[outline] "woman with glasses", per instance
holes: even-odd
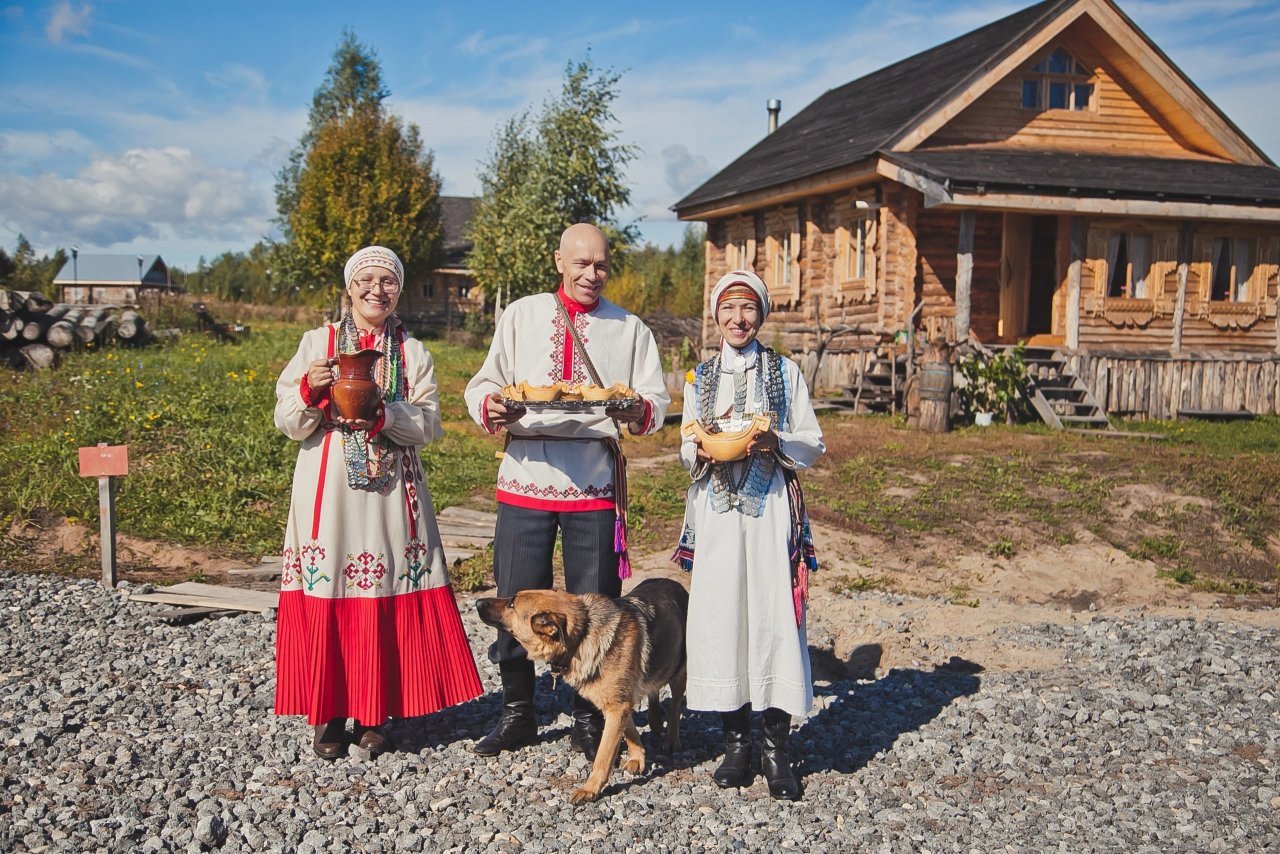
[[[308,332],[276,384],[275,424],[288,438],[301,441],[285,538],[278,619],[276,714],[305,714],[313,727],[312,748],[320,758],[335,759],[346,750],[348,717],[355,720],[350,742],[373,754],[391,748],[383,725],[389,719],[424,715],[478,697],[482,688],[449,582],[443,548],[418,450],[442,433],[432,357],[395,316],[404,277],[403,265],[392,250],[370,245],[346,261],[344,310],[341,320]],[[338,355],[371,348],[381,352],[374,373],[382,394],[378,410],[370,420],[347,420],[337,413],[331,397]]]

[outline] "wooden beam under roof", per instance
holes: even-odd
[[[805,178],[705,204],[691,207],[679,213],[678,219],[684,221],[706,221],[722,218],[784,203],[805,197],[843,191],[874,180],[877,176],[875,160],[868,160],[852,166],[826,172]]]

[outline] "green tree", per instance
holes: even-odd
[[[222,300],[256,303],[277,303],[287,301],[288,297],[297,295],[289,292],[277,293],[272,284],[269,247],[264,242],[258,242],[246,253],[223,253],[210,264],[202,257],[195,271],[187,274],[175,270],[175,281],[180,277],[187,291],[194,294],[206,294]]]
[[[637,239],[636,226],[617,222],[617,212],[629,202],[630,192],[624,181],[624,167],[638,155],[634,146],[620,143],[612,108],[620,75],[611,71],[595,71],[589,58],[567,65],[560,96],[544,104],[537,116],[522,112],[499,127],[490,153],[480,172],[482,192],[469,230],[474,247],[468,260],[479,286],[491,297],[501,291],[505,300],[548,290],[557,279],[553,256],[561,231],[575,222],[590,222],[604,229],[618,260]]]
[[[705,226],[690,223],[685,229],[681,245],[677,250],[672,266],[672,287],[667,300],[671,312],[677,316],[700,317],[703,310],[705,283]]]
[[[40,293],[54,300],[60,299],[53,285],[53,280],[68,258],[67,253],[59,247],[52,256],[48,255],[37,258],[33,247],[23,234],[19,233],[12,258],[5,254],[7,273],[0,277],[0,282],[12,290]]]
[[[313,98],[308,128],[277,179],[276,191],[278,214],[284,241],[271,248],[272,281],[280,288],[300,287],[314,304],[334,299],[340,290],[342,264],[354,250],[372,243],[387,245],[399,254],[410,280],[415,272],[425,274],[436,262],[443,234],[438,203],[440,184],[430,152],[424,148],[418,127],[390,114],[382,103],[388,95],[375,54],[346,30],[322,85]]]
[[[704,228],[691,223],[685,230],[681,244],[677,247],[660,248],[650,244],[630,252],[611,278],[608,292],[611,300],[638,314],[648,314],[659,311],[682,317],[700,317],[702,312],[704,283]]]

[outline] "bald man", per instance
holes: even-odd
[[[557,533],[561,536],[566,588],[571,592],[619,596],[629,565],[625,547],[625,470],[618,441],[622,424],[636,436],[654,432],[662,426],[670,401],[653,335],[640,319],[602,297],[610,273],[608,240],[597,227],[582,222],[565,229],[553,258],[562,280],[556,292],[532,295],[512,302],[500,318],[487,358],[464,392],[469,413],[490,434],[506,430],[508,443],[497,477],[498,516],[494,545],[494,572],[500,598],[523,590],[552,588],[552,559]],[[534,702],[534,668],[520,643],[501,630],[488,655],[500,667],[504,706],[497,726],[471,749],[479,755],[496,755],[532,742],[538,733]],[[627,407],[588,412],[540,411],[503,405],[501,388],[524,381],[535,387],[553,384],[626,384],[636,391],[637,399]],[[603,728],[601,712],[574,694],[571,744],[593,760]]]

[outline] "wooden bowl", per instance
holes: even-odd
[[[580,390],[580,386],[563,381],[556,383],[560,389],[559,400],[582,400],[583,396]]]
[[[546,386],[537,386],[531,385],[525,380],[515,386],[521,395],[518,399],[533,402],[550,402],[561,398],[565,387],[565,383],[561,382]]]
[[[604,401],[625,399],[634,395],[633,390],[624,383],[615,383],[614,385],[606,387],[584,384],[577,388],[582,398],[589,401]]]
[[[771,417],[766,414],[755,414],[747,428],[738,431],[710,433],[701,424],[695,421],[682,428],[682,434],[696,436],[700,441],[702,447],[716,462],[731,462],[743,459],[747,456],[747,449],[756,434],[769,430],[771,426]]]

